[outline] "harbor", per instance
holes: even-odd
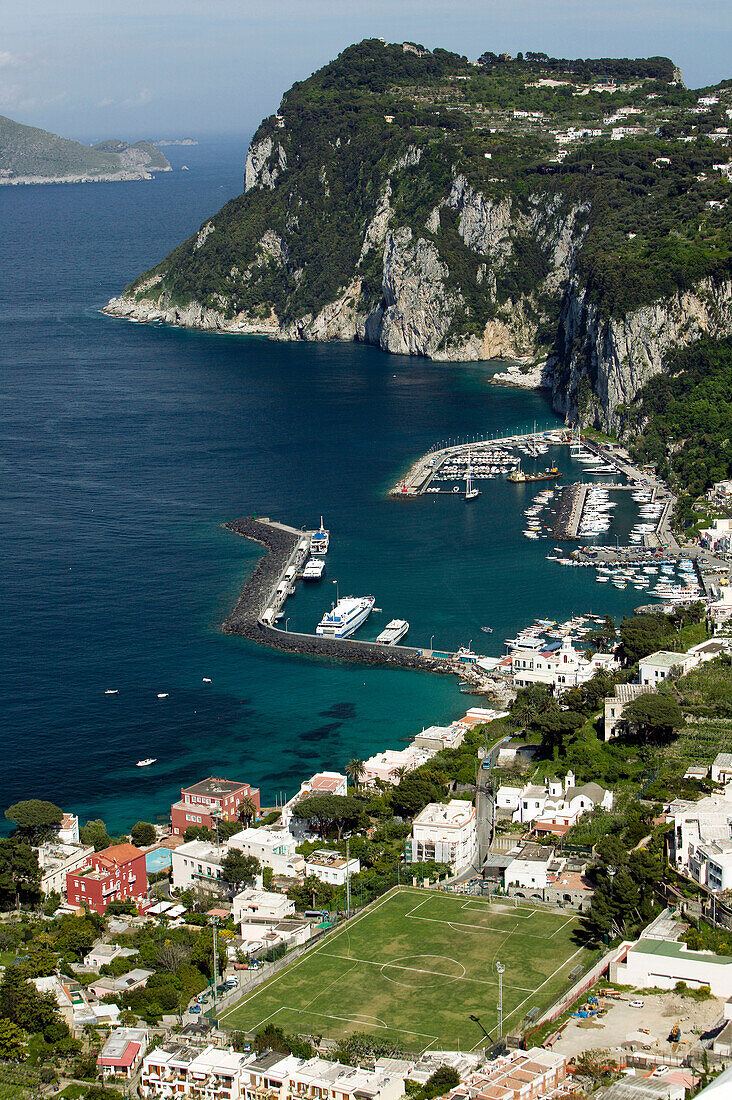
[[[438,673],[454,673],[459,671],[462,663],[461,654],[380,642],[362,641],[352,637],[337,637],[290,631],[276,625],[285,601],[294,593],[296,584],[301,577],[312,539],[316,532],[299,529],[266,518],[246,517],[223,525],[227,530],[263,545],[268,552],[259,562],[241,594],[236,606],[223,625],[224,633],[239,635],[260,644],[302,655],[360,662],[371,665],[384,665]]]

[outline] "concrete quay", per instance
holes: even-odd
[[[358,661],[366,664],[396,667],[439,673],[453,673],[457,671],[453,654],[435,655],[432,650],[400,646],[386,646],[350,638],[343,639],[325,638],[312,634],[289,632],[278,628],[264,616],[278,603],[277,591],[285,575],[297,559],[305,540],[309,546],[309,533],[263,518],[245,517],[223,525],[226,529],[263,545],[269,551],[258,563],[246,584],[234,609],[223,623],[223,631],[283,651],[309,656],[331,659]]]

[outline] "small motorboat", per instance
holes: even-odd
[[[104,693],[106,695],[111,695],[118,694],[118,689],[106,689]]]
[[[157,696],[158,699],[163,699],[167,698],[169,693],[158,693]]]
[[[210,683],[212,682],[211,678],[205,677],[203,677],[202,680],[203,683]]]
[[[481,630],[486,633],[493,633],[493,628],[488,626],[483,626],[482,625]]]
[[[146,767],[151,765],[156,762],[157,758],[145,758],[138,761],[136,765],[138,767]]]

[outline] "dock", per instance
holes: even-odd
[[[276,626],[275,615],[281,608],[297,581],[297,566],[308,555],[310,532],[265,518],[245,517],[223,525],[226,529],[266,547],[267,552],[260,560],[246,584],[234,609],[223,624],[223,631],[278,650],[309,656],[331,659],[357,661],[367,664],[406,668],[422,671],[453,674],[462,670],[458,654],[400,645],[389,646],[353,638],[338,639],[284,630]],[[289,576],[294,566],[296,571],[293,577]]]

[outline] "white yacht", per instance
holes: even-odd
[[[381,633],[376,638],[376,643],[387,645],[395,645],[407,632],[409,628],[409,624],[406,620],[392,619],[387,625]]]
[[[311,535],[310,546],[311,555],[323,556],[327,553],[329,546],[329,531],[324,528],[323,518],[321,515],[319,529]]]
[[[311,558],[305,566],[302,575],[304,581],[316,581],[321,579],[325,566],[325,561],[321,558]]]
[[[156,762],[157,758],[145,758],[138,761],[136,765],[138,767],[146,767],[151,765]]]
[[[366,620],[374,607],[375,597],[356,597],[349,596],[340,599],[334,608],[323,616],[316,629],[316,634],[323,637],[344,638],[354,633]]]

